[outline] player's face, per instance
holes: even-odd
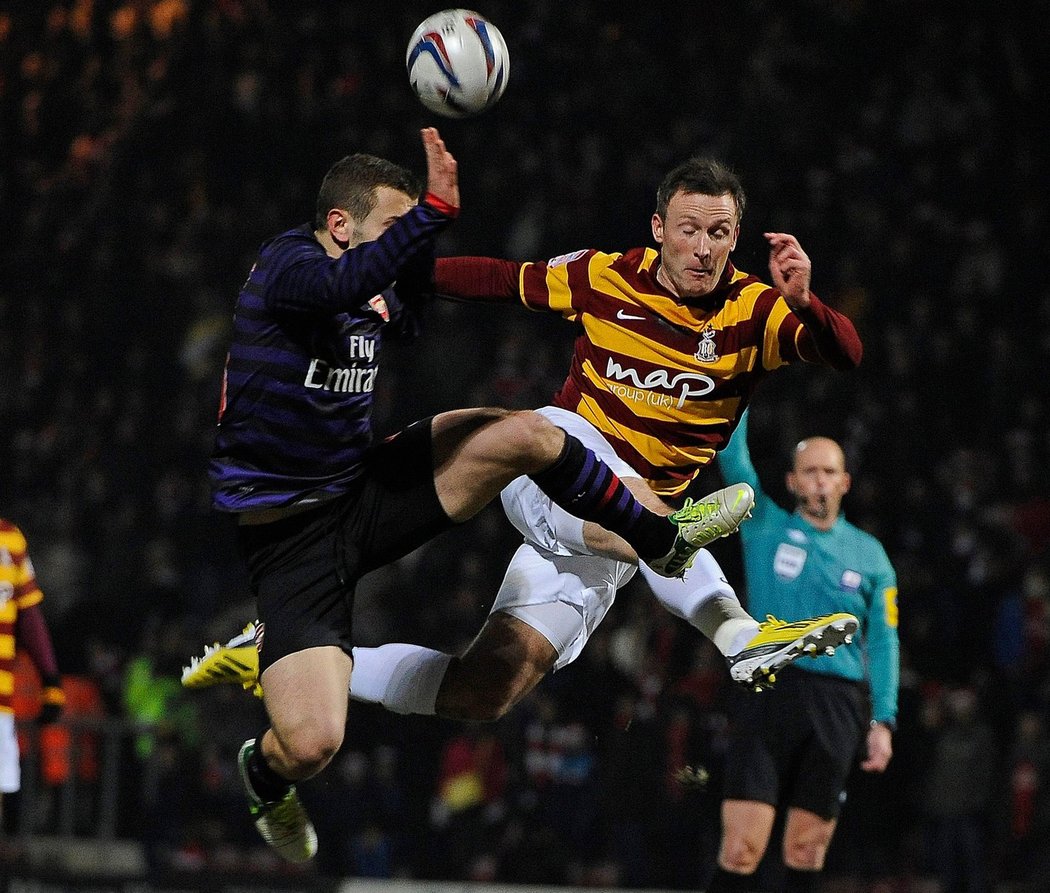
[[[850,475],[846,472],[843,451],[833,440],[817,437],[802,441],[796,449],[793,470],[787,474],[787,487],[795,496],[798,508],[804,517],[820,529],[830,527],[838,517],[844,495],[848,492],[851,481]]]
[[[725,268],[730,252],[735,248],[739,232],[736,202],[730,194],[714,196],[680,191],[671,196],[664,219],[655,213],[651,221],[655,241],[661,246],[661,263],[657,279],[673,293],[683,299],[704,297],[715,289]]]
[[[376,204],[367,217],[359,221],[352,221],[353,228],[349,247],[376,240],[398,219],[416,205],[416,200],[403,192],[388,186],[379,186],[376,191]]]

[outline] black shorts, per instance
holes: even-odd
[[[247,564],[250,583],[257,600],[258,617],[266,626],[260,657],[260,673],[283,656],[312,647],[333,645],[351,653],[353,597],[357,581],[366,573],[406,555],[453,524],[441,506],[435,489],[430,418],[414,423],[390,439],[376,445],[367,455],[365,471],[353,484],[349,492],[314,509],[268,524],[238,526],[238,540]]]
[[[838,817],[845,795],[845,784],[856,758],[867,727],[868,707],[867,687],[859,683],[788,666],[778,673],[774,688],[757,693],[735,690],[732,708],[733,736],[726,760],[723,797],[728,798],[804,808],[828,820]]]

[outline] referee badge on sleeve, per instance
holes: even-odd
[[[862,575],[856,571],[847,568],[842,574],[839,585],[839,589],[849,592],[855,592],[859,590],[862,582]]]

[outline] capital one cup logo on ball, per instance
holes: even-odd
[[[509,56],[506,44],[499,30],[490,22],[475,12],[464,9],[449,9],[429,16],[418,26],[409,42],[406,58],[406,65],[411,86],[422,103],[433,112],[449,118],[463,118],[477,114],[491,107],[504,92],[509,76]]]

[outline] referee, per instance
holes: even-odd
[[[718,866],[706,893],[752,890],[755,872],[767,848],[778,807],[786,808],[783,851],[786,891],[813,891],[824,862],[845,796],[844,786],[858,752],[863,771],[884,772],[892,755],[899,673],[896,576],[881,543],[843,518],[840,505],[851,484],[841,447],[833,440],[817,436],[798,443],[785,481],[797,504],[793,514],[778,506],[762,489],[747,449],[747,413],[728,444],[718,455],[721,472],[729,480],[749,482],[757,494],[752,520],[740,528],[750,615],[805,616],[836,611],[848,611],[860,619],[856,648],[840,648],[832,655],[818,654],[783,670],[774,688],[761,692],[736,691],[731,714],[735,737],[727,754],[722,809],[722,834]]]

